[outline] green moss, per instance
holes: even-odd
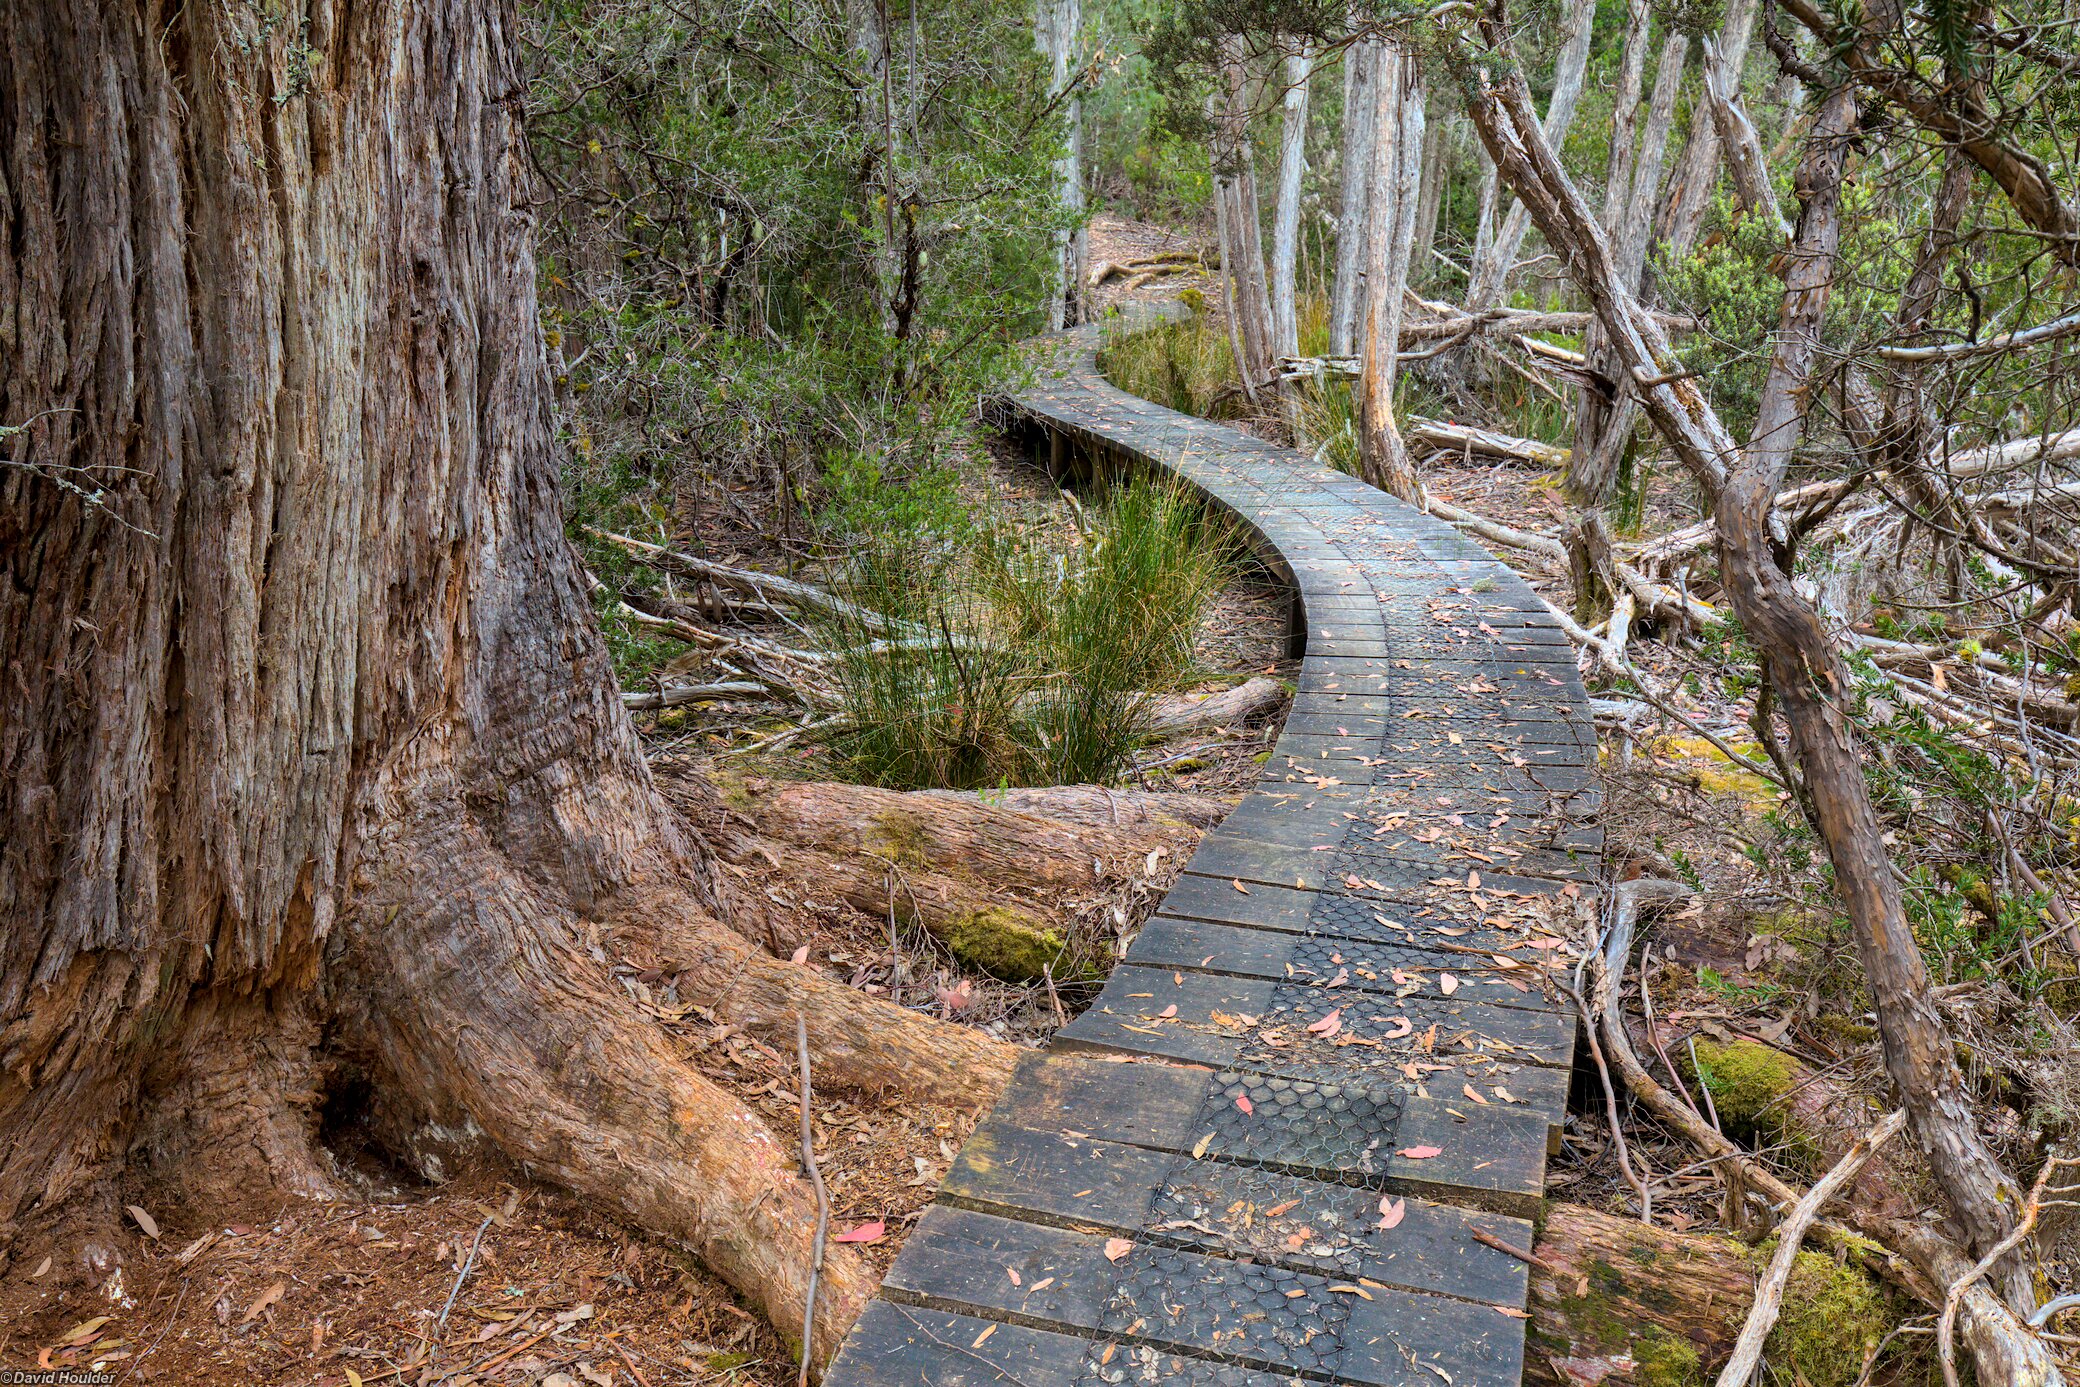
[[[1672,1334],[1658,1326],[1650,1326],[1631,1345],[1630,1355],[1637,1364],[1632,1380],[1642,1387],[1701,1387],[1706,1380],[1697,1348],[1687,1340]]]
[[[1696,1074],[1710,1094],[1723,1128],[1737,1137],[1782,1147],[1794,1160],[1807,1161],[1819,1151],[1813,1137],[1797,1127],[1784,1100],[1798,1084],[1798,1068],[1792,1057],[1759,1042],[1740,1040],[1724,1044],[1699,1039],[1696,1043]]]
[[[1779,1319],[1765,1350],[1771,1360],[1792,1370],[1788,1375],[1813,1387],[1851,1387],[1859,1378],[1866,1358],[1896,1321],[1887,1295],[1867,1272],[1817,1252],[1798,1252],[1786,1289]]]
[[[922,819],[916,815],[902,810],[889,810],[873,816],[867,836],[867,849],[900,866],[917,869],[929,866],[927,850],[929,839]]]
[[[1032,916],[1002,905],[991,905],[960,914],[949,921],[942,936],[960,962],[1002,979],[1023,982],[1040,980],[1051,965],[1059,981],[1083,974],[1088,969],[1064,969],[1069,947],[1064,937]]]

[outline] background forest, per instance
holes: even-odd
[[[2080,551],[2080,22],[2054,1],[1830,4],[1806,0],[521,0],[514,14],[395,0],[395,33],[311,7],[235,3],[103,30],[54,0],[2,17],[0,209],[0,541],[12,558],[0,756],[22,791],[0,817],[8,948],[0,979],[0,1359],[172,1382],[781,1384],[823,1367],[1016,1063],[1086,1007],[1193,852],[1270,763],[1296,671],[1286,594],[1235,524],[1178,484],[1053,453],[1002,404],[1048,369],[1036,336],[1089,325],[1114,385],[1325,461],[1459,528],[1527,577],[1566,637],[1593,699],[1606,882],[1541,925],[1586,1040],[1532,1248],[1528,1380],[1559,1384],[2063,1382],[2080,1359]],[[102,95],[31,71],[115,73]]]

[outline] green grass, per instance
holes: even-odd
[[[1177,685],[1190,670],[1192,643],[1205,612],[1232,567],[1233,540],[1176,486],[1137,480],[1114,488],[1090,507],[1091,523],[1080,544],[1056,551],[1012,529],[990,529],[960,541],[910,537],[861,552],[845,589],[852,600],[899,623],[905,634],[893,640],[845,623],[829,631],[847,724],[832,740],[852,779],[899,789],[1105,782],[1119,775],[1145,734],[1149,695]]]

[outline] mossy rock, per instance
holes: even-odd
[[[1869,1355],[1898,1319],[1889,1296],[1869,1273],[1819,1252],[1801,1251],[1796,1255],[1785,1291],[1779,1319],[1766,1345],[1765,1357],[1789,1371],[1786,1376],[1814,1387],[1854,1387]],[[1758,1273],[1775,1246],[1771,1241],[1758,1250]]]
[[[988,905],[957,915],[945,924],[942,936],[958,961],[995,977],[1014,982],[1040,981],[1051,970],[1057,981],[1081,981],[1103,976],[1104,968],[1074,958],[1063,935],[1034,916],[1004,905]]]

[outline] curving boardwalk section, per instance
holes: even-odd
[[[830,1372],[837,1387],[1071,1387],[1132,1383],[1257,1387],[1311,1381],[1394,1387],[1489,1387],[1522,1379],[1526,1265],[1490,1243],[1528,1248],[1548,1149],[1566,1106],[1575,1022],[1545,981],[1551,892],[1586,891],[1597,876],[1600,835],[1592,826],[1594,731],[1569,647],[1522,580],[1449,527],[1300,454],[1124,394],[1097,376],[1091,328],[1068,337],[1042,382],[1008,404],[1062,464],[1151,465],[1183,477],[1244,523],[1262,560],[1291,585],[1305,657],[1292,710],[1255,791],[1208,837],[1089,1010],[1025,1063],[997,1107],[968,1143]]]

